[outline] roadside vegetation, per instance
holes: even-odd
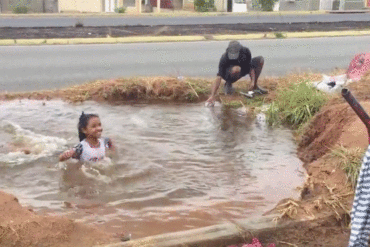
[[[274,33],[275,37],[275,38],[280,39],[286,38],[286,35],[284,33],[280,32],[276,32]]]
[[[12,11],[14,14],[24,14],[28,13],[28,9],[27,6],[23,5],[19,5],[15,7],[14,7]]]
[[[261,10],[264,11],[270,12],[273,11],[273,8],[275,4],[278,1],[276,0],[259,0],[257,1],[260,5]]]
[[[216,11],[215,5],[214,4],[214,0],[194,0],[194,7],[197,12],[212,12]]]
[[[275,100],[271,104],[269,108],[266,113],[269,124],[272,125],[285,124],[296,129],[308,122],[321,108],[323,106],[327,103],[329,96],[313,87],[311,85],[308,81],[302,81],[298,83],[290,82],[288,85],[278,89],[277,94]]]
[[[116,8],[115,11],[117,13],[125,13],[126,12],[126,8],[124,7],[119,7],[121,8]]]
[[[173,77],[144,77],[142,78],[132,78],[112,80],[101,80],[81,85],[77,85],[69,88],[50,91],[27,92],[21,93],[5,93],[0,95],[0,99],[7,100],[23,98],[42,100],[46,100],[58,98],[71,102],[82,102],[88,100],[94,100],[100,102],[120,103],[121,104],[137,102],[137,103],[150,102],[197,102],[204,101],[209,96],[211,85],[211,81],[203,79],[189,78],[180,79]]]

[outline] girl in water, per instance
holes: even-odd
[[[85,114],[83,111],[79,119],[78,128],[80,143],[73,148],[62,153],[59,157],[59,161],[64,161],[68,159],[73,158],[77,159],[81,161],[96,162],[105,158],[107,150],[113,151],[116,150],[110,138],[102,138],[102,128],[100,119],[98,115],[94,114]]]

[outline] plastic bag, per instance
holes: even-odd
[[[331,76],[323,75],[323,80],[318,82],[314,82],[313,84],[318,90],[323,91],[329,93],[339,93],[342,89],[347,83],[348,82],[346,73],[342,75],[335,76]]]

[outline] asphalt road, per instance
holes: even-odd
[[[60,88],[93,80],[137,76],[177,76],[214,77],[217,73],[219,58],[227,46],[227,42],[210,42],[168,43],[97,45],[34,46],[19,46],[0,47],[0,91],[24,91]],[[303,39],[286,39],[251,41],[242,41],[241,43],[251,48],[252,56],[262,55],[265,59],[265,65],[261,76],[283,75],[293,71],[305,71],[309,70],[328,73],[336,68],[347,68],[351,60],[356,53],[370,51],[370,36],[360,37],[321,38]]]
[[[114,17],[107,16],[91,17],[29,17],[2,17],[0,14],[0,27],[61,27],[74,26],[79,20],[86,26],[113,26],[136,25],[187,25],[210,24],[247,23],[283,23],[328,22],[351,21],[370,21],[370,13],[362,13],[348,14],[320,14],[298,15],[226,15],[222,16],[186,17],[153,17],[149,16],[135,17],[130,16]]]

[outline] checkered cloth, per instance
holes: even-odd
[[[351,216],[351,233],[348,247],[368,247],[369,238],[370,234],[370,144],[363,159],[363,161],[357,183],[355,196],[352,209]]]

